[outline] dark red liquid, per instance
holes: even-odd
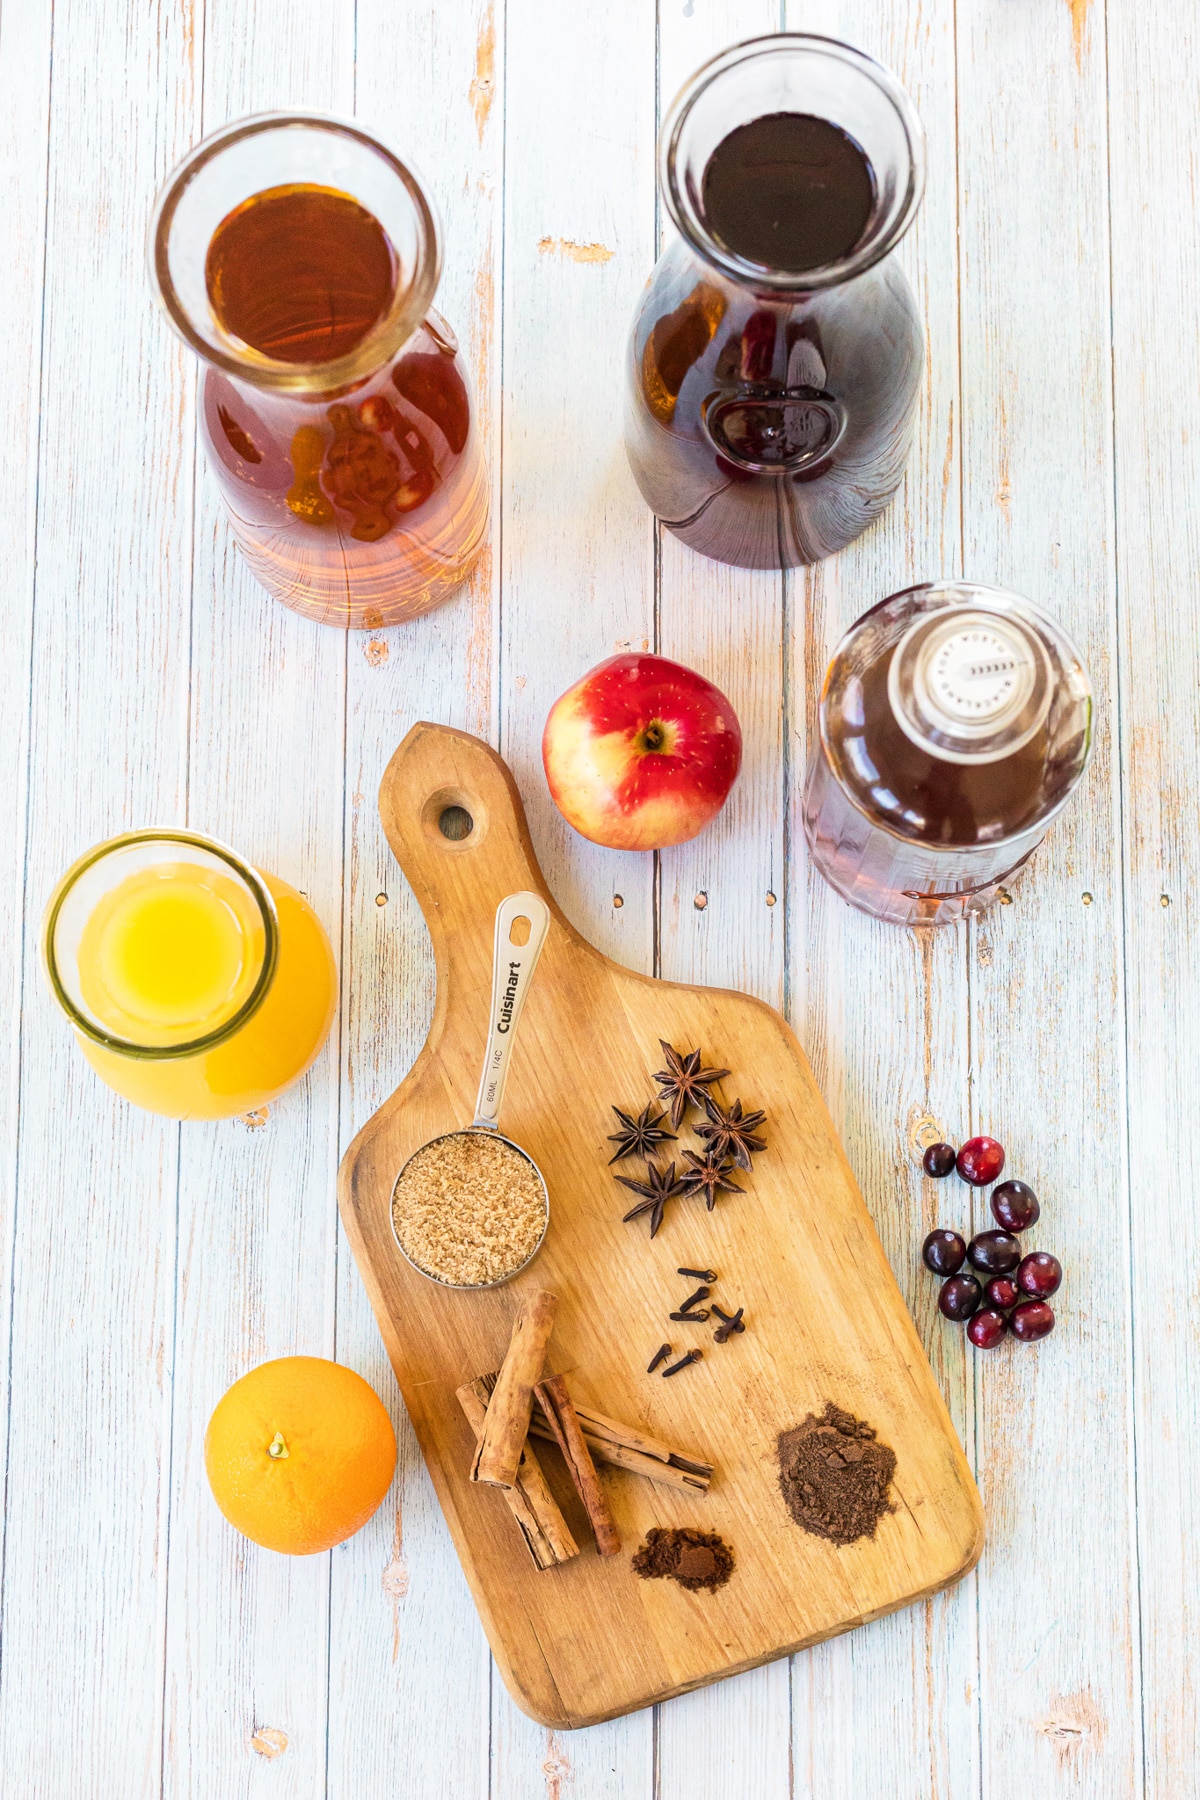
[[[875,204],[875,181],[868,159],[849,135],[831,122],[813,115],[783,112],[763,116],[730,132],[713,152],[703,176],[703,208],[708,229],[727,248],[743,258],[777,270],[808,271],[842,259],[861,241]]]
[[[862,677],[861,727],[830,747],[836,771],[867,812],[903,836],[931,844],[977,845],[1009,837],[1034,823],[1046,810],[1054,771],[1047,766],[1047,735],[1044,727],[1013,754],[989,763],[961,764],[935,758],[912,741],[896,722],[888,695],[888,675],[894,649],[874,663]]]
[[[225,330],[266,355],[291,363],[326,363],[351,352],[388,311],[396,291],[397,261],[390,241],[376,217],[347,194],[320,186],[300,184],[270,189],[251,197],[222,220],[211,241],[206,258],[206,286],[215,314]]]
[[[754,281],[736,282],[684,246],[670,248],[660,262],[635,321],[631,376],[636,396],[625,436],[634,477],[653,512],[684,542],[704,555],[744,567],[789,567],[818,560],[849,543],[882,511],[901,479],[912,436],[923,353],[921,324],[904,277],[883,260],[843,283],[805,291],[804,271],[837,263],[869,235],[876,202],[875,176],[861,148],[835,124],[810,114],[768,113],[730,132],[713,151],[702,178],[702,210],[710,244],[786,276],[789,292],[763,292]]]

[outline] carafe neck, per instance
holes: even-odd
[[[253,388],[305,398],[331,398],[358,386],[387,365],[421,326],[432,302],[440,271],[439,231],[433,208],[417,176],[389,148],[355,124],[307,112],[250,116],[225,127],[196,146],[171,175],[157,199],[149,236],[150,272],[155,289],[174,330],[205,362]],[[209,289],[208,255],[219,226],[248,201],[272,191],[309,187],[335,193],[365,208],[383,230],[395,260],[395,281],[390,300],[360,339],[341,353],[318,362],[284,361],[241,339],[218,314]]]
[[[675,225],[696,256],[726,279],[764,298],[792,299],[851,281],[891,252],[915,217],[924,187],[925,145],[921,123],[903,87],[883,65],[849,45],[811,34],[782,33],[743,42],[702,66],[679,94],[667,115],[659,141],[659,179],[665,205]],[[837,127],[866,160],[873,183],[873,199],[865,228],[847,251],[815,267],[787,268],[753,260],[722,239],[706,190],[706,175],[715,152],[736,130],[775,115],[799,115]]]

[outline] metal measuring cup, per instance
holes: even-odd
[[[550,911],[545,901],[533,892],[519,892],[503,899],[496,910],[491,1004],[486,1049],[472,1126],[437,1136],[413,1151],[396,1177],[388,1210],[393,1232],[400,1253],[414,1270],[441,1286],[460,1291],[480,1291],[504,1284],[528,1267],[543,1245],[549,1221],[549,1198],[543,1174],[529,1153],[497,1129],[514,1042],[528,989],[549,929]],[[395,1191],[414,1158],[433,1145],[453,1137],[479,1135],[505,1143],[529,1164],[541,1187],[545,1219],[536,1245],[523,1262],[490,1282],[454,1284],[416,1263],[404,1248],[396,1228],[394,1208]],[[528,927],[527,935],[520,930],[522,922]]]

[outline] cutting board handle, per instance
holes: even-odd
[[[545,901],[532,891],[507,896],[496,911],[491,1005],[487,1044],[473,1123],[474,1128],[497,1129],[511,1057],[528,988],[549,929],[550,913]]]
[[[519,793],[507,765],[489,745],[468,733],[422,721],[412,727],[388,763],[380,787],[380,813],[387,839],[424,912],[440,965],[448,943],[469,940],[492,950],[494,912],[502,899],[517,892],[530,891],[544,899],[554,917],[559,918],[536,859]]]

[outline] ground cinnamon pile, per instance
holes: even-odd
[[[874,1537],[879,1519],[892,1510],[888,1495],[896,1464],[895,1452],[877,1441],[874,1428],[829,1402],[821,1416],[809,1415],[796,1427],[778,1437],[779,1482],[784,1501],[794,1521],[805,1530],[838,1544],[850,1544],[864,1537]]]
[[[669,1577],[688,1591],[715,1590],[727,1582],[735,1566],[732,1549],[717,1535],[690,1528],[656,1528],[648,1531],[646,1542],[633,1557],[632,1566],[635,1573],[644,1579]]]

